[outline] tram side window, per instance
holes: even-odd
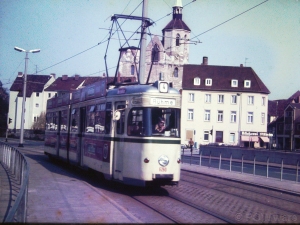
[[[71,132],[74,132],[78,131],[79,118],[78,116],[79,114],[78,109],[74,109],[76,108],[72,109],[71,114]]]
[[[178,109],[173,109],[167,108],[169,109],[157,108],[153,108],[151,112],[152,128],[152,134],[155,135],[168,136],[179,137],[180,135],[180,110]]]
[[[111,102],[107,102],[106,104],[106,108],[105,123],[105,134],[110,134],[111,127],[112,113],[112,104]]]
[[[95,110],[96,106],[94,105],[90,105],[92,106],[88,106],[87,109],[86,124],[86,128],[85,132],[90,133],[94,133],[95,131]]]
[[[53,118],[52,123],[51,130],[57,130],[58,126],[57,128],[58,124],[58,120],[59,114],[58,116],[59,113],[58,112],[54,112],[53,114]]]
[[[46,130],[50,131],[53,125],[52,126],[53,122],[53,113],[49,113],[49,111],[46,115]]]
[[[117,134],[124,134],[124,127],[125,123],[124,125],[125,119],[125,105],[119,105],[118,104],[117,109],[120,109],[121,116],[119,120],[117,120]]]
[[[104,103],[102,104],[97,105],[95,115],[95,133],[99,133],[104,134],[105,132],[105,107],[106,105]]]
[[[145,130],[143,124],[143,109],[139,108],[135,108],[131,110],[128,116],[128,121],[127,134],[130,136],[140,136],[144,135]]]
[[[61,119],[60,117],[61,121],[61,126],[60,124],[61,128],[61,131],[67,131],[68,127],[67,125],[68,125],[67,121],[68,117],[68,110],[65,110],[61,111]]]

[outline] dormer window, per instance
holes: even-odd
[[[244,83],[244,87],[246,88],[250,88],[251,86],[251,81],[249,80],[245,80]]]
[[[194,85],[200,85],[200,79],[201,78],[198,77],[194,78]]]
[[[234,79],[232,79],[231,82],[231,87],[238,87],[238,80]]]
[[[209,78],[205,80],[205,85],[208,86],[212,86],[212,79],[209,79]]]

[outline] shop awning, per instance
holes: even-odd
[[[258,142],[259,141],[258,136],[241,136],[241,141],[245,141],[244,142],[248,141],[249,143],[249,141],[252,142]]]
[[[260,138],[263,142],[268,143],[269,142],[269,138],[267,137],[260,137]]]

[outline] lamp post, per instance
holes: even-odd
[[[22,105],[21,122],[21,129],[20,138],[20,142],[18,147],[23,147],[24,128],[24,124],[25,110],[26,94],[27,78],[27,73],[28,57],[28,53],[36,53],[40,52],[40,49],[26,50],[23,49],[18,47],[14,47],[15,50],[20,52],[24,52],[26,53],[25,62],[25,68],[23,84],[23,98]]]

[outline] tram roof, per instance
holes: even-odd
[[[148,93],[160,93],[157,87],[157,83],[155,83],[151,85],[147,84],[141,84],[124,86],[120,86],[113,89],[109,89],[107,92],[107,96],[112,96],[116,95],[129,94]],[[179,91],[176,89],[169,87],[169,89],[168,93],[175,94],[179,94]]]

